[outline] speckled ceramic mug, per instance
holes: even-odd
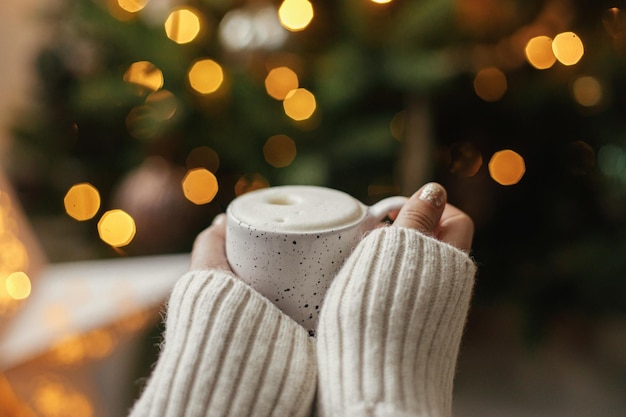
[[[312,186],[280,186],[249,192],[235,199],[227,208],[226,254],[232,269],[243,280],[269,299],[288,315],[312,333],[315,329],[319,311],[327,288],[347,257],[366,232],[372,230],[392,211],[400,209],[406,200],[406,197],[389,197],[369,207],[346,193],[328,188]]]

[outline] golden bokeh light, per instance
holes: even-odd
[[[552,48],[552,39],[547,36],[536,36],[529,40],[525,48],[525,55],[528,62],[537,69],[547,69],[553,66],[556,61],[556,57]]]
[[[121,9],[129,13],[136,13],[142,10],[147,4],[149,0],[117,0],[117,3]]]
[[[218,90],[224,80],[224,75],[222,67],[216,62],[210,59],[203,59],[195,62],[191,67],[188,73],[188,80],[192,89],[201,94],[210,94]]]
[[[27,298],[31,293],[31,282],[27,274],[21,271],[9,274],[5,281],[6,290],[8,294],[12,299],[17,300],[22,300]]]
[[[595,77],[589,76],[580,76],[572,83],[572,91],[574,98],[578,104],[587,107],[592,107],[598,105],[602,101],[603,93],[601,84]]]
[[[122,247],[128,245],[133,239],[136,233],[136,225],[134,219],[127,213],[119,209],[116,209],[105,212],[98,223],[98,230],[101,240],[113,247]]]
[[[141,86],[153,91],[159,90],[164,85],[164,79],[162,71],[149,61],[139,61],[130,65],[123,76],[124,81]]]
[[[165,31],[168,37],[173,41],[179,44],[184,44],[192,42],[199,34],[202,28],[199,12],[190,7],[184,6],[175,9],[170,13],[165,22]]]
[[[66,194],[64,198],[64,204],[67,214],[78,221],[84,221],[93,218],[97,213],[100,208],[101,200],[98,190],[92,185],[88,183],[80,183],[71,187]]]
[[[450,171],[453,173],[458,174],[464,177],[473,177],[479,170],[483,163],[482,155],[475,145],[469,142],[460,142],[452,145],[450,149]]]
[[[153,109],[154,109],[154,114],[158,119],[163,121],[171,119],[175,115],[178,104],[177,100],[173,93],[162,88],[161,90],[155,91],[149,94],[146,98],[145,103]]]
[[[474,90],[479,97],[485,101],[492,102],[500,100],[506,92],[508,87],[505,74],[499,69],[495,67],[487,67],[478,72],[474,80]]]
[[[564,32],[557,35],[554,39],[552,45],[553,51],[555,56],[563,65],[570,66],[578,63],[584,54],[584,47],[581,39],[574,32]]]
[[[218,182],[214,174],[206,168],[196,168],[188,171],[182,181],[182,186],[185,197],[190,201],[198,205],[206,204],[212,201],[218,192]]]
[[[248,192],[264,188],[268,188],[270,185],[266,178],[259,174],[252,174],[248,175],[245,175],[239,178],[234,187],[235,195],[239,196]]]
[[[220,161],[218,153],[213,149],[207,146],[201,146],[193,149],[188,155],[186,159],[186,165],[188,169],[199,168],[205,168],[214,173],[218,171],[220,165]]]
[[[299,80],[296,73],[288,67],[284,66],[271,69],[265,79],[265,87],[268,94],[276,100],[284,100],[289,92],[298,88],[299,84]]]
[[[303,88],[299,88],[289,92],[283,102],[284,111],[292,120],[300,121],[308,119],[312,116],[316,109],[316,101],[314,95],[309,91]]]
[[[393,0],[370,0],[374,3],[379,4],[386,4],[391,2]]]
[[[92,417],[94,414],[94,408],[87,396],[74,389],[69,383],[62,379],[57,377],[44,377],[39,380],[34,388],[32,396],[32,401],[38,416],[45,417],[58,417],[62,416],[83,417]]]
[[[285,135],[276,135],[269,138],[264,145],[263,150],[264,157],[267,163],[277,168],[286,167],[292,163],[296,155],[297,151],[295,142],[289,137]]]
[[[312,4],[307,0],[284,0],[278,11],[279,19],[282,26],[291,31],[300,31],[306,28],[312,20],[314,16],[314,10]]]
[[[490,175],[494,181],[505,186],[517,184],[526,172],[525,162],[522,156],[515,152],[507,149],[508,150],[497,151],[492,157],[488,165]]]

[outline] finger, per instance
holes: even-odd
[[[465,213],[459,209],[449,204],[447,204],[443,212],[440,223],[435,235],[437,239],[456,247],[468,253],[471,248],[474,231],[474,224],[471,218]]]
[[[217,216],[212,225],[200,233],[196,238],[191,255],[190,270],[207,269],[218,269],[232,271],[226,257],[225,245],[226,227],[225,216],[221,214]]]
[[[437,227],[443,212],[446,203],[447,197],[445,189],[437,183],[428,183],[421,188],[409,198],[400,211],[393,225],[403,227],[416,229],[426,234],[432,235]]]

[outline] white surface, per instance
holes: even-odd
[[[108,325],[134,313],[158,306],[165,301],[174,283],[188,268],[189,256],[184,254],[77,262],[49,265],[38,278],[32,293],[23,307],[9,322],[0,336],[0,372],[9,369],[47,351],[66,335],[83,333]]]

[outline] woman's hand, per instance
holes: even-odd
[[[214,220],[212,225],[203,231],[196,237],[191,255],[190,270],[195,270],[218,269],[233,273],[227,260],[225,248],[226,222],[226,218],[225,214],[219,214]]]
[[[410,197],[399,212],[392,226],[411,228],[418,230],[443,242],[451,245],[468,253],[471,248],[474,230],[473,222],[469,216],[457,208],[447,203],[447,194],[444,188],[436,183],[428,183]]]

